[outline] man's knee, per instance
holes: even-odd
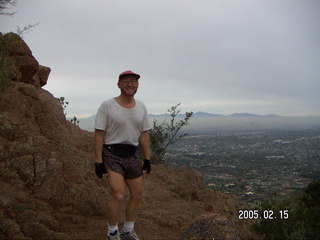
[[[125,196],[123,192],[112,192],[112,197],[115,201],[120,202],[122,202],[124,200]]]

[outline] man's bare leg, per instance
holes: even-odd
[[[126,221],[130,222],[134,222],[136,218],[139,208],[142,198],[143,200],[144,194],[144,177],[143,176],[133,179],[126,179],[125,182],[127,185],[129,189],[130,193],[130,197],[127,203],[126,210]]]
[[[120,174],[108,169],[108,177],[107,175],[108,183],[110,188],[111,198],[108,203],[108,225],[110,226],[114,226],[118,224],[120,214],[121,210],[121,205],[123,201],[125,193],[125,182],[123,176]]]

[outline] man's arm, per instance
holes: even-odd
[[[143,152],[143,154],[144,158],[150,160],[151,155],[150,144],[150,139],[149,132],[147,131],[145,131],[141,133],[139,140],[140,145]]]
[[[94,142],[95,158],[95,162],[100,163],[104,162],[103,161],[102,158],[102,154],[104,139],[105,131],[96,129],[95,131],[94,138]]]

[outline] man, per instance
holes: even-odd
[[[140,203],[144,195],[144,177],[151,172],[150,157],[150,140],[148,131],[151,127],[145,105],[134,98],[138,88],[140,75],[128,70],[119,75],[118,86],[121,92],[119,96],[103,102],[99,108],[97,114],[95,124],[94,144],[95,150],[95,162],[96,174],[100,178],[107,173],[107,180],[110,188],[111,198],[108,204],[108,221],[107,240],[139,239],[134,229],[134,224],[138,211]],[[121,234],[118,229],[118,225],[121,208],[121,204],[124,199],[125,189],[126,185],[131,193],[126,206],[126,220]],[[140,160],[140,148],[144,157],[144,165]]]

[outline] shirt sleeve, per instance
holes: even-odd
[[[102,103],[99,108],[96,115],[94,128],[98,130],[102,130],[105,131],[107,127],[107,115],[106,108],[103,103]]]
[[[146,107],[144,105],[144,115],[142,128],[142,132],[147,131],[152,129],[150,120],[148,114]]]

